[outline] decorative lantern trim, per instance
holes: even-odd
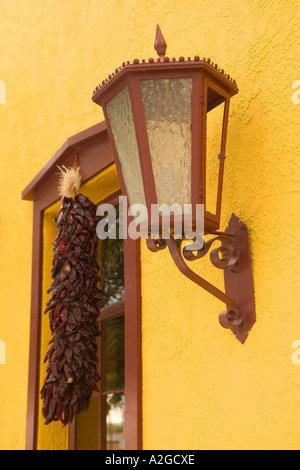
[[[155,59],[150,57],[148,61],[144,60],[134,59],[132,63],[129,61],[125,62],[104,80],[96,87],[93,93],[92,100],[97,103],[100,103],[101,98],[106,91],[110,86],[115,85],[118,80],[125,77],[126,75],[134,73],[146,73],[150,70],[152,74],[155,69],[159,72],[173,71],[184,72],[185,70],[188,72],[192,70],[197,71],[204,70],[211,76],[222,84],[232,96],[238,93],[238,87],[236,81],[230,77],[230,75],[225,73],[223,68],[221,68],[209,58],[201,58],[197,55],[192,59],[191,57],[185,58],[182,56],[178,59],[165,56],[161,56]]]

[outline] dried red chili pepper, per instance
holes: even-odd
[[[93,391],[98,390],[96,384],[100,379],[97,369],[98,362],[97,355],[97,337],[99,333],[97,319],[103,296],[98,286],[99,278],[99,266],[97,262],[96,207],[86,196],[79,194],[74,198],[63,197],[57,220],[58,233],[53,243],[54,256],[51,274],[53,281],[47,292],[52,294],[46,306],[45,313],[49,313],[50,328],[52,334],[51,345],[45,356],[44,362],[48,362],[47,373],[41,393],[43,401],[42,413],[46,424],[59,420],[65,425],[72,422],[74,415],[88,410],[90,399]]]

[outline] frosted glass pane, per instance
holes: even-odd
[[[183,213],[185,204],[191,204],[191,108],[192,78],[166,79],[144,80],[140,82],[146,122],[158,203],[171,205],[179,204]]]
[[[207,126],[206,130],[207,134],[206,139],[206,210],[213,214],[216,214],[218,189],[218,184],[220,161],[223,120],[225,103],[223,103],[210,110],[207,114]],[[208,93],[211,91],[208,88]]]
[[[145,199],[139,156],[133,119],[130,99],[128,87],[126,87],[107,103],[106,107],[116,147],[118,154],[123,176],[130,205],[137,204],[146,204]]]

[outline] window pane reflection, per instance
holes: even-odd
[[[124,393],[114,393],[106,395],[107,399],[106,406],[107,404],[106,429],[106,450],[124,450],[124,416],[125,402]]]
[[[122,239],[118,239],[120,231],[119,221],[120,223],[120,215],[118,207],[116,207],[116,224],[115,228],[112,228],[112,236],[116,236],[116,239],[109,237],[102,242],[102,254],[101,265],[102,277],[104,284],[103,286],[106,299],[103,306],[111,305],[124,299],[124,242]],[[114,223],[111,219],[110,224]]]
[[[120,316],[103,322],[103,334],[105,342],[105,348],[103,352],[103,361],[105,361],[102,373],[102,391],[123,390],[124,388],[124,316]]]
[[[123,244],[123,240],[106,239],[104,243],[104,264],[103,268],[104,278],[104,289],[106,298],[105,305],[110,305],[114,303],[118,302],[124,299],[124,261]]]
[[[124,405],[125,401],[124,394],[124,315],[102,321],[102,359],[102,408],[105,413],[103,425],[107,428],[103,432],[102,443],[104,449],[115,450],[124,449]]]

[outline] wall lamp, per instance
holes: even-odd
[[[127,195],[130,205],[141,204],[147,208],[147,213],[151,214],[151,208],[166,204],[175,208],[179,205],[182,211],[172,211],[170,237],[164,237],[165,216],[162,210],[157,216],[158,237],[151,237],[148,222],[139,220],[140,226],[147,225],[149,232],[147,247],[154,252],[168,248],[177,267],[188,278],[223,302],[227,308],[219,316],[220,324],[233,332],[238,340],[243,344],[255,320],[255,312],[250,253],[247,227],[233,213],[225,231],[219,232],[226,143],[230,98],[239,92],[236,82],[212,61],[198,56],[176,59],[165,56],[167,45],[158,26],[154,45],[158,58],[124,63],[95,89],[92,100],[103,108],[123,195]],[[190,269],[187,263],[204,257],[210,251],[210,262],[217,268],[224,270],[225,293]],[[190,250],[184,231],[181,238],[176,237],[174,226],[183,225],[184,216],[189,215],[193,229],[197,224],[197,211],[200,204],[202,208],[203,236],[201,245],[196,242]],[[217,247],[210,249],[215,242],[219,242]],[[204,236],[209,236],[208,240],[204,241]]]

